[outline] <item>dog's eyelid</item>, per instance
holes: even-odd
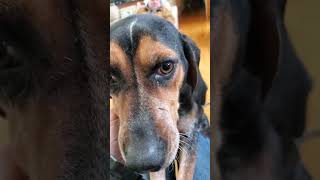
[[[178,59],[174,58],[158,58],[160,59],[156,60],[154,65],[153,70],[157,70],[162,64],[167,63],[173,63],[175,67],[178,62]]]
[[[177,63],[178,63],[178,59],[173,57],[166,57],[164,58],[159,58],[159,60],[157,60],[157,64],[160,64],[168,62]]]
[[[175,69],[175,67],[178,62],[177,60],[173,59],[160,59],[162,60],[158,60],[156,64],[153,66],[152,70],[151,74],[152,72],[152,74],[157,72],[162,65],[166,63],[172,63],[174,67]]]

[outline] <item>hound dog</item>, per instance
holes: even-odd
[[[131,16],[112,25],[110,29],[111,41],[110,40],[111,96],[114,106],[114,111],[119,120],[119,134],[118,138],[120,151],[126,166],[139,172],[144,171],[150,172],[150,179],[165,179],[165,170],[178,156],[180,161],[178,179],[185,180],[192,179],[196,160],[195,147],[197,139],[195,133],[199,124],[207,121],[202,108],[205,102],[205,96],[207,88],[198,69],[200,58],[200,51],[192,40],[178,31],[170,22],[156,16],[143,14]]]
[[[0,179],[12,180],[19,174],[23,179],[34,180],[56,180],[60,179],[71,180],[104,180],[108,178],[108,141],[107,120],[109,113],[106,107],[109,98],[108,83],[107,77],[108,73],[108,65],[106,59],[107,28],[106,13],[109,5],[103,0],[82,0],[78,1],[68,0],[45,0],[37,1],[21,0],[17,1],[11,0],[0,0],[0,113],[1,119],[7,119],[9,126],[9,143],[4,151],[6,155],[0,162],[0,167],[8,169],[0,173]],[[3,160],[8,160],[3,166]]]
[[[216,126],[215,131],[215,170],[216,179],[229,180],[307,180],[311,179],[302,162],[295,140],[303,135],[305,126],[306,106],[307,99],[311,86],[311,80],[301,61],[296,55],[287,33],[284,23],[285,6],[286,0],[246,0],[242,1],[234,0],[215,0],[213,4],[212,18],[213,24],[212,41],[215,46],[212,51],[214,62],[214,117]]]

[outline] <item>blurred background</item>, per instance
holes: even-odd
[[[320,130],[320,44],[320,13],[319,9],[320,5],[320,0],[308,0],[304,1],[298,0],[287,0],[286,23],[287,27],[293,43],[298,55],[303,61],[313,80],[313,89],[308,102],[307,124],[308,130],[313,130],[317,129]],[[320,157],[318,154],[320,151],[320,137],[315,137],[317,138],[308,139],[302,144],[301,149],[303,159],[307,168],[313,176],[314,180],[320,180]]]

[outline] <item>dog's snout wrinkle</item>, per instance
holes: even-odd
[[[164,108],[157,108],[160,110],[168,112],[170,111]]]

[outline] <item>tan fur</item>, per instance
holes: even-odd
[[[178,180],[193,180],[193,178],[196,162],[196,151],[193,149],[192,149],[188,151],[182,151],[181,154],[179,168],[179,173],[177,179]]]
[[[151,172],[150,175],[150,180],[166,180],[165,175],[165,169],[164,169],[162,170],[161,170],[157,172]]]
[[[124,76],[129,78],[130,76],[130,71],[131,69],[129,64],[127,63],[129,62],[127,56],[123,50],[117,43],[118,42],[111,41],[110,44],[110,65],[111,67],[115,67],[119,68],[124,75]]]
[[[196,152],[193,146],[191,149],[186,149],[182,151],[180,151],[180,156],[179,163],[180,161],[179,168],[179,174],[178,172],[177,180],[192,180],[194,172],[196,160]],[[184,134],[189,135],[193,132],[190,131],[195,128],[194,127],[195,122],[197,119],[198,106],[194,103],[193,107],[191,111],[191,112],[184,116],[179,118],[178,126],[179,132]],[[191,143],[189,142],[184,142],[187,143]]]

